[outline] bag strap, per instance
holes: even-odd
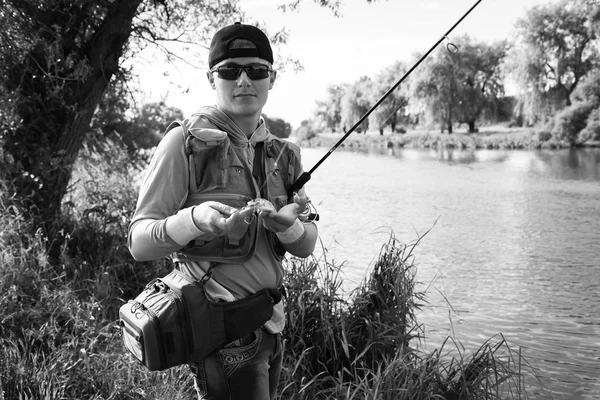
[[[264,151],[264,140],[255,144],[254,152],[253,167],[252,174],[260,189],[260,196],[263,198],[267,198],[266,188],[265,186],[266,176],[263,157]]]

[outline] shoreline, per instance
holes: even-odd
[[[533,128],[505,128],[497,127],[481,128],[480,132],[474,133],[468,133],[464,131],[460,131],[450,134],[427,130],[414,130],[403,134],[386,132],[381,136],[378,131],[369,131],[365,133],[352,132],[338,147],[349,149],[358,149],[367,147],[390,148],[406,148],[421,149],[434,148],[461,149],[518,150],[555,150],[575,148],[600,148],[600,142],[593,142],[578,146],[573,146],[569,142],[552,140],[544,141],[539,140]],[[309,139],[290,138],[299,146],[311,148],[318,147],[333,147],[345,134],[341,132],[332,133],[322,132]]]

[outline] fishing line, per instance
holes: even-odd
[[[439,40],[408,70],[378,101],[342,136],[342,138],[307,172],[303,172],[288,190],[288,199],[291,200],[294,193],[304,186],[310,179],[315,170],[342,144],[351,133],[355,131],[374,110],[409,76],[429,55],[442,41],[447,40],[446,47],[450,53],[456,53],[459,49],[449,40],[448,36],[472,11],[483,0],[478,0]]]
[[[398,107],[396,107],[392,113],[384,120],[382,124],[380,124],[379,129],[381,130],[390,118],[407,103],[407,100],[403,100]]]

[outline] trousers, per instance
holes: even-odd
[[[199,362],[189,364],[190,371],[193,375],[195,387],[199,400],[273,400],[276,394],[282,366],[283,353],[280,333],[276,334],[270,333],[263,328],[259,328],[252,333],[227,345],[222,349],[214,352]]]

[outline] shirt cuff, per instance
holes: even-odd
[[[198,228],[194,222],[192,217],[193,207],[189,207],[178,211],[175,215],[174,215],[167,218],[165,227],[166,231],[170,238],[178,244],[183,246],[187,244],[192,240],[204,232]]]
[[[289,227],[286,231],[276,233],[277,236],[282,243],[291,243],[299,239],[303,236],[305,232],[305,228],[302,222],[298,219],[296,219],[293,225]]]

